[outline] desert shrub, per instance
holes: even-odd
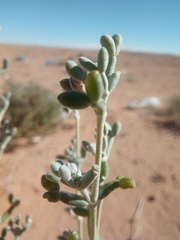
[[[158,128],[168,130],[171,134],[180,136],[179,135],[180,133],[180,94],[178,93],[176,93],[169,98],[167,103],[165,107],[157,109],[154,111],[155,115],[159,118],[154,121]]]
[[[171,111],[172,114],[180,114],[180,93],[176,93],[178,94],[174,94],[169,100],[169,107]]]
[[[59,105],[53,92],[44,88],[43,87],[31,82],[25,85],[20,83],[7,82],[7,86],[8,90],[12,93],[11,99],[11,103],[8,110],[8,117],[14,127],[15,125],[18,129],[18,137],[31,137],[40,134],[46,133],[50,130],[52,126],[56,125],[59,111]]]

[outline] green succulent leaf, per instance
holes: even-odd
[[[112,37],[108,35],[102,35],[100,41],[102,46],[106,48],[109,54],[110,57],[111,55],[111,57],[116,55],[116,50],[115,43]]]
[[[57,182],[53,182],[47,179],[46,176],[47,175],[42,175],[41,180],[41,184],[46,190],[51,191],[59,191],[60,189],[60,187],[58,183]]]
[[[58,101],[63,105],[71,109],[83,109],[89,107],[92,103],[87,95],[81,92],[75,91],[68,91],[61,93],[58,97]]]
[[[99,71],[95,70],[91,72],[87,75],[87,76],[85,80],[85,88],[88,96],[92,103],[94,103],[98,102],[103,95],[104,89],[104,87],[101,73]]]
[[[108,64],[109,57],[107,49],[104,47],[103,47],[99,50],[98,57],[98,70],[102,73],[106,71]]]
[[[108,84],[109,82],[108,88],[110,93],[114,90],[116,86],[119,81],[121,73],[118,71],[119,72],[114,72],[113,74],[108,77]]]
[[[88,206],[88,202],[85,200],[83,196],[76,194],[74,194],[66,192],[61,191],[60,194],[60,200],[64,203],[72,206],[83,207]]]
[[[72,209],[75,214],[79,216],[86,217],[89,215],[89,210],[87,208],[79,207],[75,207]]]
[[[101,166],[100,181],[101,182],[103,182],[106,178],[108,174],[109,170],[109,166],[108,161],[102,161]]]
[[[111,134],[110,132],[110,137],[114,137],[118,135],[120,133],[122,126],[120,122],[116,122],[112,125]]]
[[[112,37],[114,41],[116,49],[116,57],[118,55],[121,49],[122,45],[122,36],[119,34],[114,34]]]
[[[56,202],[60,201],[60,192],[54,191],[47,191],[49,192],[45,192],[43,195],[43,198],[47,199],[49,202]]]
[[[88,58],[84,57],[79,57],[79,61],[81,65],[89,71],[98,70],[98,68],[96,64],[97,63],[95,63]]]
[[[86,75],[82,69],[80,68],[76,62],[72,60],[68,60],[66,64],[66,70],[69,75],[73,78],[79,81],[84,81],[86,76]]]
[[[62,79],[60,82],[60,84],[63,89],[63,90],[68,91],[72,90],[71,86],[70,85],[69,79]]]

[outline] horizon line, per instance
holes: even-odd
[[[99,50],[101,46],[100,44],[92,45],[85,44],[80,46],[81,45],[74,45],[68,44],[70,45],[64,44],[55,44],[37,43],[29,43],[5,42],[0,42],[0,45],[4,45],[19,46],[36,47],[56,48],[63,49],[81,50],[85,50],[90,51],[90,50],[95,51]],[[140,53],[149,54],[166,55],[170,55],[180,57],[180,53],[168,52],[152,50],[143,49],[139,49],[135,47],[127,47],[123,48],[123,46],[121,50],[122,52],[126,52]]]

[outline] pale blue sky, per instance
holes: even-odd
[[[112,35],[119,32],[123,38],[123,50],[129,50],[142,51],[173,54],[180,55],[180,0],[115,0],[37,0],[0,0],[0,25],[2,29],[0,32],[0,43],[4,43],[54,46],[86,48],[96,48],[100,46],[99,39],[102,34],[107,34]]]

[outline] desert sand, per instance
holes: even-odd
[[[137,185],[135,189],[125,190],[120,189],[115,191],[105,199],[100,233],[103,240],[128,240],[130,233],[130,222],[139,201],[144,203],[141,214],[133,226],[133,232],[140,228],[138,240],[180,240],[180,136],[172,133],[169,129],[159,129],[154,123],[155,116],[148,109],[128,110],[124,107],[131,101],[153,96],[161,99],[164,106],[169,98],[180,91],[180,57],[168,55],[160,55],[130,52],[121,52],[118,58],[117,70],[122,72],[121,79],[116,89],[110,97],[108,104],[108,120],[111,124],[119,120],[122,124],[122,131],[116,139],[110,158],[110,172],[107,180],[111,180],[121,174],[135,179]],[[53,134],[42,136],[42,141],[37,144],[29,144],[29,140],[22,139],[19,146],[12,152],[4,153],[1,165],[0,206],[0,214],[8,207],[7,196],[12,192],[16,198],[21,200],[21,203],[12,214],[22,213],[23,219],[28,212],[32,215],[33,221],[30,229],[22,235],[21,240],[54,240],[66,229],[72,229],[77,230],[77,223],[75,219],[64,211],[65,204],[60,203],[50,203],[41,197],[45,191],[41,186],[40,181],[41,175],[48,171],[50,162],[55,160],[56,154],[62,154],[65,148],[69,146],[71,139],[75,135],[74,121],[68,118]],[[25,84],[30,81],[34,81],[39,84],[51,89],[58,95],[62,90],[58,82],[67,76],[63,63],[68,59],[77,60],[78,56],[85,56],[95,60],[97,52],[92,51],[26,46],[0,45],[1,61],[7,56],[11,61],[11,65],[8,71],[0,76],[1,94],[4,84],[7,79]],[[95,117],[92,109],[81,110],[81,139],[93,142],[94,138]],[[95,160],[89,154],[83,169],[89,169]],[[53,65],[45,65],[46,59],[61,63]],[[25,56],[24,61],[16,61],[19,55]],[[13,239],[12,234],[8,233],[7,240]],[[88,239],[85,232],[84,240]]]

